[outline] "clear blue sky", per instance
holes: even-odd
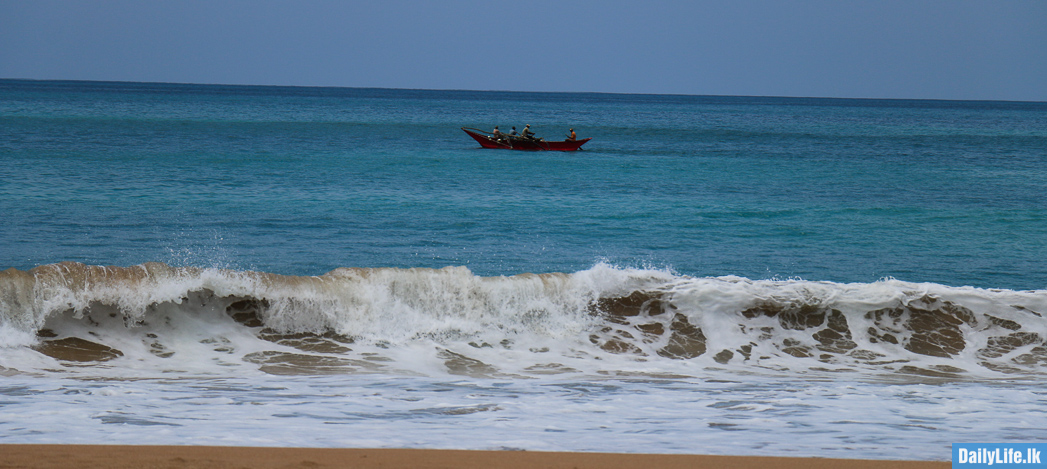
[[[901,0],[857,1],[842,0],[602,1],[302,1],[0,0],[0,78],[11,78],[446,89],[843,97],[1015,100],[1047,101],[1047,1]]]

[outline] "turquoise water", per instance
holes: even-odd
[[[94,443],[456,448],[819,456],[874,459],[949,459],[952,442],[1042,440],[1047,351],[1047,103],[920,101],[305,88],[0,80],[0,415],[0,443]],[[592,140],[573,153],[484,150],[458,128],[526,125],[548,140],[560,140],[569,127]]]
[[[150,261],[316,275],[338,267],[437,267],[463,265],[482,275],[578,271],[603,260],[616,265],[665,267],[686,275],[872,282],[884,278],[989,288],[1038,289],[1047,285],[1047,165],[1047,104],[1015,103],[517,93],[2,81],[0,88],[0,213],[4,213],[0,266],[23,269],[61,261],[124,265]],[[521,126],[527,122],[548,139],[560,139],[569,126],[594,139],[579,154],[483,151],[457,127]]]

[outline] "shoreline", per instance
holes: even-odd
[[[412,468],[416,469],[457,468],[485,468],[496,467],[509,469],[544,468],[582,469],[589,468],[702,468],[745,469],[750,468],[801,469],[858,468],[867,469],[944,469],[951,466],[950,461],[909,461],[792,457],[609,453],[416,449],[287,448],[279,447],[88,445],[24,444],[0,444],[0,469],[108,468],[113,469],[151,468],[258,469],[299,467],[304,468]]]

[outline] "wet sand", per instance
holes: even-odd
[[[880,469],[945,469],[952,465],[947,461],[903,461],[812,458],[629,454],[510,451],[488,451],[389,449],[280,448],[262,447],[160,446],[70,445],[0,445],[0,469],[104,468],[115,469],[203,468],[207,469],[330,468],[400,468],[409,469],[462,468],[503,468],[507,469],[544,468],[584,469],[589,468],[635,468],[639,469],[706,468],[735,469],[749,468],[800,469],[859,468]]]

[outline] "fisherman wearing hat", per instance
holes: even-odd
[[[535,134],[534,132],[530,130],[530,126],[531,125],[527,124],[526,125],[522,132],[522,136],[525,138],[532,138]]]

